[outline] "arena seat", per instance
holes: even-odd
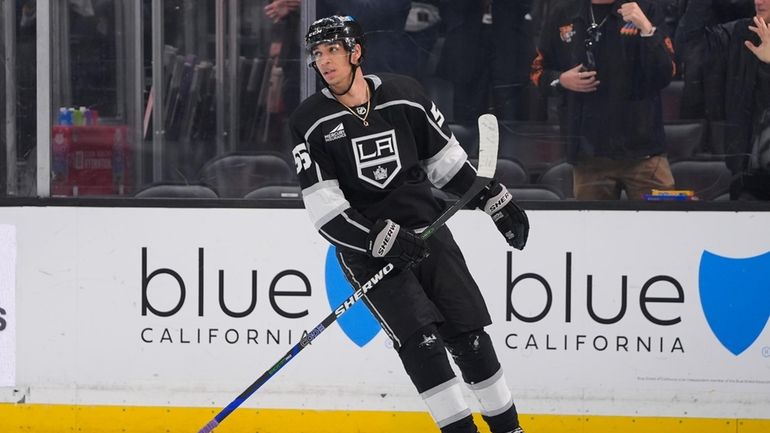
[[[175,184],[159,183],[150,185],[135,193],[134,197],[139,198],[218,198],[217,192],[205,185],[195,184]]]
[[[573,175],[573,166],[567,162],[560,162],[549,167],[540,177],[536,183],[539,184],[549,186],[559,191],[564,198],[574,198]]]
[[[250,192],[243,197],[246,199],[265,199],[269,200],[272,199],[294,199],[301,200],[302,198],[301,189],[299,185],[293,184],[295,185],[268,185],[260,187]]]
[[[212,186],[222,198],[240,198],[262,186],[280,184],[297,184],[298,181],[295,170],[286,160],[272,153],[259,153],[255,154],[239,153],[231,153],[209,161],[202,167],[199,178],[204,183]]]
[[[681,120],[681,104],[684,85],[684,81],[680,80],[672,80],[668,86],[661,90],[661,101],[663,121],[665,122]]]
[[[520,186],[509,188],[508,189],[514,199],[518,201],[539,201],[562,200],[563,198],[559,192],[546,185],[526,185],[524,186]]]
[[[514,122],[500,122],[500,143],[499,156],[518,160],[528,173],[537,176],[543,173],[548,167],[565,158],[566,152],[566,140],[561,134],[559,125],[545,122],[522,121]]]
[[[706,120],[697,120],[693,121],[671,122],[663,124],[666,138],[666,146],[668,159],[672,162],[678,160],[692,158],[703,150],[705,140],[707,125]]]
[[[507,186],[515,186],[529,183],[529,175],[521,163],[515,160],[503,158],[498,158],[497,166],[495,174],[495,178],[499,180],[503,184]]]
[[[701,200],[713,200],[729,191],[732,178],[732,174],[723,161],[709,160],[681,160],[671,164],[671,169],[675,182],[676,189],[693,190],[696,196]]]
[[[511,187],[530,183],[529,182],[529,175],[523,166],[516,160],[505,158],[498,158],[494,178],[507,187]],[[469,160],[475,167],[478,167],[478,160],[474,158]]]

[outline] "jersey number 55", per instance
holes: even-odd
[[[292,152],[295,161],[296,169],[298,175],[302,169],[308,169],[311,165],[311,160],[305,143],[301,143],[294,148]]]

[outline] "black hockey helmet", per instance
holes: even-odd
[[[336,41],[341,41],[348,52],[352,52],[356,43],[361,44],[361,59],[364,55],[366,40],[362,27],[352,16],[331,16],[324,18],[318,19],[309,26],[305,39],[306,50],[310,54],[313,48],[319,44],[324,43],[330,43]],[[309,58],[309,64],[313,64],[312,55]]]

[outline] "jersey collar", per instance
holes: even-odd
[[[370,82],[375,92],[378,89],[382,83],[382,81],[380,77],[371,73],[370,75],[364,75],[364,79]],[[321,92],[326,98],[337,101],[335,97],[328,88],[324,87]]]

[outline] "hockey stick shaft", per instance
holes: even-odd
[[[198,433],[210,433],[228,416],[260,388],[292,359],[296,356],[326,329],[351,308],[370,290],[387,276],[395,267],[389,263],[362,285],[314,328],[309,332],[269,369],[264,373],[202,428]],[[486,114],[479,118],[480,139],[479,154],[479,164],[477,176],[472,185],[457,201],[450,206],[429,226],[418,235],[423,239],[429,238],[455,214],[473,199],[492,179],[496,167],[498,138],[497,122],[494,116]]]

